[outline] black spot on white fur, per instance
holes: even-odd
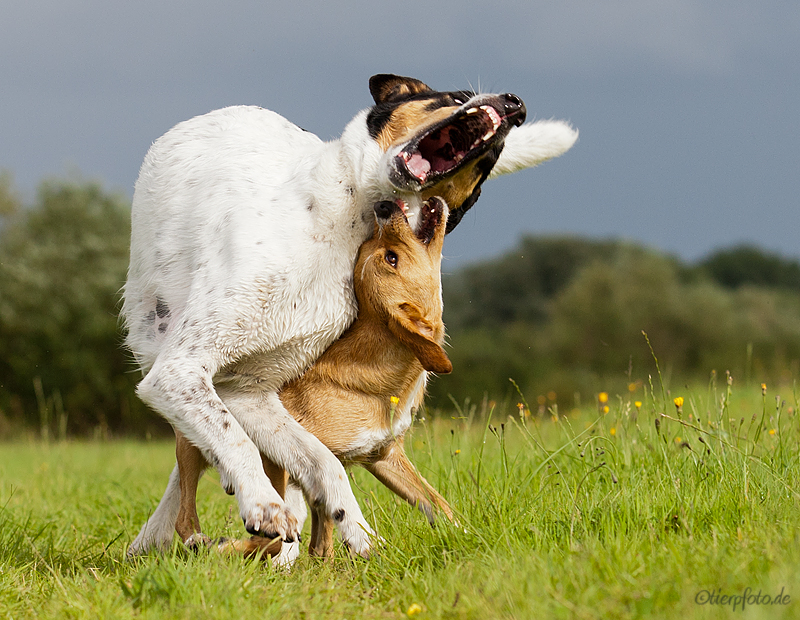
[[[170,315],[170,310],[167,304],[163,300],[156,298],[156,304],[155,311],[158,318],[163,318]]]

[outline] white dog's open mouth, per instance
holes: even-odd
[[[488,102],[463,109],[441,122],[427,129],[407,143],[394,158],[395,169],[409,181],[425,186],[433,184],[440,178],[448,175],[467,162],[477,158],[485,152],[500,138],[504,138],[511,126],[518,125],[524,120],[524,107],[511,113],[500,105],[493,105]],[[501,115],[497,107],[504,111]]]
[[[434,127],[408,144],[398,155],[402,160],[408,172],[423,184],[430,178],[450,172],[471,155],[475,155],[494,138],[503,121],[496,110],[490,104],[471,108],[454,119],[448,119],[444,124]]]

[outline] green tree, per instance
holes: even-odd
[[[610,381],[627,382],[629,377],[646,381],[655,370],[652,354],[641,332],[646,331],[666,378],[695,379],[713,370],[729,370],[742,379],[749,377],[773,382],[790,380],[800,369],[800,292],[790,286],[793,261],[764,259],[761,264],[772,265],[769,285],[751,285],[746,278],[734,291],[711,278],[705,266],[687,265],[673,258],[631,244],[562,238],[546,239],[525,238],[517,249],[488,263],[470,266],[443,279],[446,321],[454,370],[452,375],[437,378],[429,387],[434,406],[447,406],[448,395],[479,400],[486,394],[492,399],[517,398],[508,378],[512,378],[530,398],[555,391],[564,405],[570,406],[575,392],[608,389]]]
[[[755,247],[743,245],[734,248],[719,250],[700,262],[699,267],[704,270],[717,282],[726,287],[735,288],[748,284],[770,287],[800,290],[800,262],[767,252]]]
[[[106,193],[99,185],[91,183],[46,182],[41,185],[36,203],[30,208],[10,208],[0,235],[0,407],[19,422],[38,427],[52,425],[68,420],[71,431],[84,432],[96,427],[130,428],[147,415],[131,393],[137,376],[122,347],[117,317],[119,291],[126,276],[130,227],[130,206],[124,198]]]
[[[11,174],[6,171],[0,171],[0,226],[4,219],[10,217],[20,209],[21,205],[21,200],[14,189]]]
[[[520,321],[536,324],[546,323],[549,315],[548,305],[550,300],[567,285],[581,268],[593,260],[611,258],[618,250],[620,243],[587,240],[567,237],[541,238],[523,237],[516,249],[496,259],[466,267],[452,275],[443,277],[445,319],[450,329],[493,327]]]

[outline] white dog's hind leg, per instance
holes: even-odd
[[[272,538],[278,536],[287,541],[296,540],[299,535],[296,519],[291,514],[265,474],[258,449],[216,393],[212,384],[213,362],[177,356],[166,360],[158,359],[138,387],[137,392],[142,400],[164,415],[173,426],[181,432],[208,457],[213,458],[213,464],[234,489],[245,526],[250,533]]]
[[[127,551],[127,556],[132,557],[145,554],[153,549],[163,549],[169,547],[175,534],[175,525],[180,505],[180,492],[178,467],[176,465],[171,474],[164,494],[156,509],[141,529],[139,533]]]
[[[344,543],[355,553],[365,557],[369,555],[374,534],[363,515],[353,493],[343,465],[320,440],[304,428],[290,415],[274,392],[242,390],[225,392],[219,390],[224,400],[246,433],[267,457],[286,470],[291,478],[302,487],[308,500],[320,506],[333,520]]]

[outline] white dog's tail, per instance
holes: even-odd
[[[516,128],[512,128],[505,140],[505,145],[497,162],[490,173],[489,179],[534,166],[561,155],[571,148],[578,139],[578,131],[574,129],[566,122],[554,120],[541,120],[532,123],[528,123]]]

